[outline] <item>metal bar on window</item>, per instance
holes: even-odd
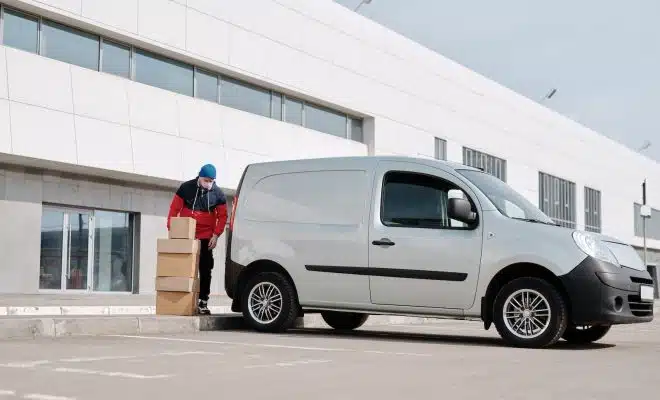
[[[37,25],[38,29],[37,36],[37,52],[38,56],[43,54],[42,45],[43,24],[43,20],[40,16],[37,19]]]
[[[98,71],[100,72],[104,69],[102,68],[103,62],[103,55],[104,41],[103,37],[99,37],[99,50],[98,67]]]
[[[1,3],[0,6],[0,44],[3,44],[4,42],[4,36],[3,38],[4,30],[4,7]]]

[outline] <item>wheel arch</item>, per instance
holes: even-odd
[[[296,303],[298,304],[298,292],[295,282],[289,272],[280,264],[274,261],[266,259],[260,259],[252,262],[242,269],[236,281],[236,288],[231,307],[232,311],[236,312],[240,312],[240,306],[245,286],[251,278],[258,273],[263,272],[274,272],[281,273],[291,284],[293,286]],[[303,310],[299,310],[300,313]]]
[[[493,321],[493,305],[497,294],[503,286],[515,279],[523,277],[533,277],[542,279],[550,283],[558,290],[565,301],[568,308],[568,315],[571,316],[571,308],[570,299],[567,292],[560,279],[550,270],[542,265],[526,262],[521,262],[509,265],[501,270],[493,277],[489,283],[485,293],[481,300],[481,319],[483,320],[485,328],[488,329]]]

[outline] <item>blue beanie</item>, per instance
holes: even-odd
[[[210,164],[206,164],[201,168],[199,173],[199,177],[206,178],[216,179],[216,169],[214,165]]]

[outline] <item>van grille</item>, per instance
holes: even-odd
[[[639,295],[629,295],[628,298],[629,305],[631,312],[634,316],[642,317],[651,316],[653,315],[653,302],[642,302]]]
[[[630,277],[631,281],[634,283],[644,284],[653,285],[654,283],[655,282],[651,279],[644,278],[638,277]]]

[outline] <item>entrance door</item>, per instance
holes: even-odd
[[[461,309],[468,308],[473,304],[480,266],[482,248],[482,229],[480,225],[470,227],[448,218],[447,211],[448,198],[456,196],[474,198],[470,189],[449,173],[439,169],[408,162],[381,162],[377,174],[377,184],[369,235],[369,260],[371,301],[375,304],[420,307]]]
[[[44,208],[42,219],[41,248],[40,289],[46,290],[86,291],[91,289],[90,284],[92,275],[90,258],[91,236],[90,226],[92,222],[92,212],[77,210],[71,210],[52,208]]]

